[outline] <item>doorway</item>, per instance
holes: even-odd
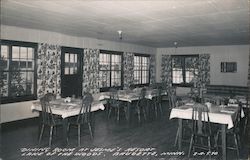
[[[75,97],[81,97],[82,95],[82,76],[83,56],[83,49],[66,47],[62,47],[61,66],[61,95],[63,98],[66,97],[75,95]]]

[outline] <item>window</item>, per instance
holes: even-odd
[[[235,62],[221,62],[221,72],[237,72],[237,63]]]
[[[65,64],[64,69],[64,74],[67,75],[72,75],[77,73],[77,63],[78,65],[77,61],[78,63],[77,58],[77,54],[73,53],[65,53],[64,58],[64,66]]]
[[[149,84],[150,77],[149,73],[150,73],[149,67],[150,65],[149,61],[150,63],[150,57],[147,55],[135,55],[134,58],[134,84],[136,85],[145,84]]]
[[[121,52],[117,52],[101,50],[100,53],[100,58],[99,62],[100,70],[99,69],[100,85],[101,91],[108,90],[108,88],[112,87],[116,87],[121,88],[122,86],[122,54]]]
[[[173,84],[177,84],[188,85],[193,82],[195,73],[196,74],[198,74],[198,68],[197,63],[198,59],[198,55],[189,55],[181,56],[177,55],[179,56],[172,56],[172,76]]]
[[[1,43],[0,62],[1,60],[0,73],[0,85],[1,91],[2,103],[16,102],[21,101],[35,99],[36,97],[36,83],[35,72],[36,68],[35,63],[35,55],[37,49],[37,45],[33,43],[10,41],[2,40]]]

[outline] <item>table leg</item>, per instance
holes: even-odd
[[[42,112],[39,112],[39,116],[38,117],[39,121],[38,124],[39,122],[38,127],[38,141],[39,139],[42,125]]]
[[[221,128],[222,126],[222,132],[221,136],[222,140],[222,159],[225,160],[227,159],[226,146],[226,131],[227,125],[226,124],[222,124]]]
[[[68,144],[67,140],[68,132],[67,130],[68,126],[68,118],[64,118],[63,121],[63,145],[67,146],[66,145]]]
[[[127,102],[127,113],[128,123],[130,123],[131,113],[130,114],[131,110],[130,112],[131,103],[133,102],[129,103],[131,102]]]
[[[178,149],[181,150],[182,150],[182,119],[178,119],[179,124],[178,128],[179,126],[178,139]]]

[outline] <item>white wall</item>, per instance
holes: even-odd
[[[38,116],[38,113],[36,112],[32,112],[31,110],[31,106],[33,101],[25,101],[27,102],[16,103],[2,104],[0,108],[0,121],[1,123],[13,121],[23,119],[30,118]]]
[[[82,48],[107,49],[106,50],[120,51],[129,52],[140,53],[155,54],[156,52],[156,48],[149,47],[145,46],[126,43],[95,39],[95,38],[71,36],[55,32],[46,31],[42,30],[30,29],[12,26],[1,25],[1,39],[13,40],[40,43],[44,43],[55,44],[63,46]]]
[[[1,25],[1,39],[12,40],[32,42],[42,43],[46,43],[55,44],[63,46],[83,48],[87,48],[104,49],[109,50],[129,52],[139,53],[156,54],[156,48],[125,43],[115,42],[104,40],[100,40],[92,38],[84,37],[79,37],[71,36],[59,33],[40,30],[31,29],[23,28],[12,26]],[[5,104],[1,105],[0,110],[0,123],[13,121],[27,118],[36,117],[38,113],[33,113],[30,108],[32,104],[32,100],[27,102],[13,103],[9,104]]]
[[[176,49],[172,48],[158,48],[157,50],[156,65],[157,63],[156,72],[156,81],[159,82],[161,81],[160,77],[161,73],[161,58],[163,54],[176,54],[180,55],[191,54],[201,54],[203,53],[210,54],[210,76],[211,74],[210,84],[217,85],[228,85],[243,86],[247,86],[247,76],[248,72],[249,56],[249,45],[232,45],[230,46],[211,46],[189,47],[181,47]],[[221,61],[222,62],[237,62],[237,73],[221,73],[220,66]]]

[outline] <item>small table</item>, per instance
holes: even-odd
[[[141,88],[137,88],[136,90],[119,90],[118,93],[119,100],[122,101],[127,102],[128,114],[128,120],[130,123],[130,116],[131,103],[134,101],[139,100],[140,96],[140,94]],[[157,96],[157,89],[147,89],[146,92],[145,98],[151,100],[155,97]],[[98,94],[99,98],[99,100],[109,99],[110,97],[110,92],[103,92]],[[161,95],[167,95],[167,92],[165,91],[163,91]]]
[[[67,145],[67,133],[68,117],[70,117],[78,115],[80,111],[82,100],[80,99],[74,99],[70,102],[64,102],[64,99],[60,98],[50,102],[51,106],[51,110],[53,114],[58,115],[62,117],[63,125],[63,140],[65,145]],[[105,108],[102,102],[98,100],[94,100],[91,107],[91,112],[93,112],[99,110],[104,110]],[[41,106],[40,101],[36,101],[32,103],[31,110],[33,111],[37,111],[41,112],[42,110]]]
[[[236,107],[226,107],[212,106],[209,113],[209,118],[211,123],[214,123],[221,124],[222,134],[221,133],[222,143],[222,156],[223,160],[226,160],[226,129],[229,129],[233,127],[234,125],[234,120],[236,116],[236,113],[238,108]],[[175,108],[172,109],[170,115],[170,119],[177,118],[178,118],[179,128],[179,132],[178,139],[179,137],[178,145],[178,149],[181,150],[182,146],[181,140],[182,138],[182,120],[185,119],[192,119],[192,104],[188,104],[190,105],[185,105]],[[244,112],[242,112],[240,117],[244,117]]]

